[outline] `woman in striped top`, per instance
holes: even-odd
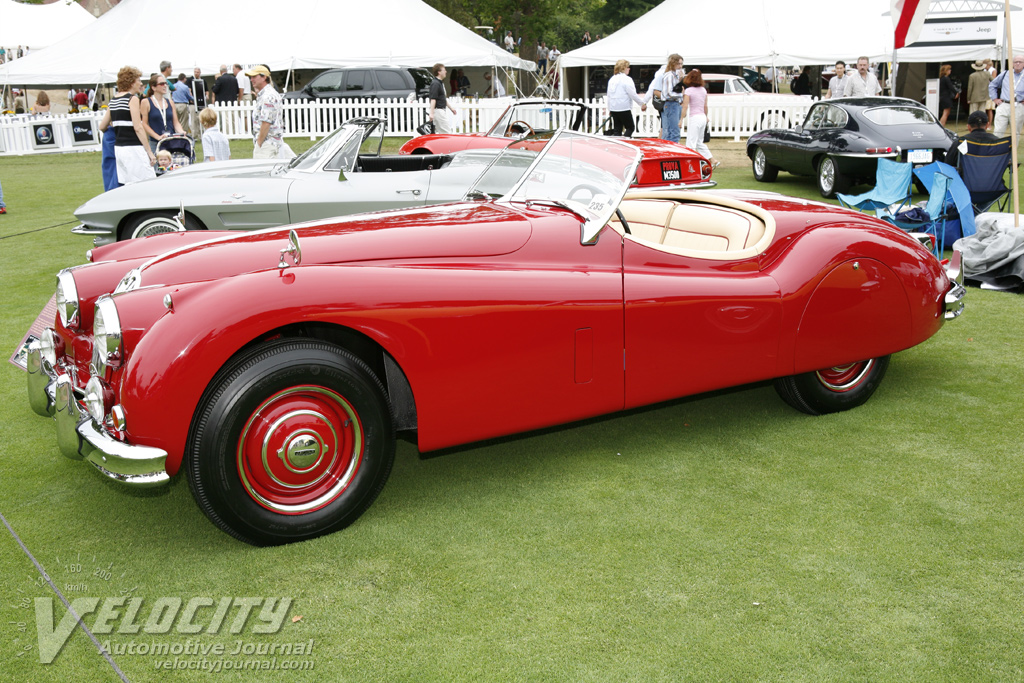
[[[117,81],[118,92],[111,100],[107,111],[100,125],[102,129],[106,121],[115,128],[115,156],[117,167],[118,182],[124,185],[155,177],[154,165],[155,157],[148,144],[146,132],[142,120],[138,95],[142,90],[141,72],[135,67],[126,66],[119,71]]]

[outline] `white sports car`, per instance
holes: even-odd
[[[176,169],[156,178],[115,189],[92,198],[74,212],[82,224],[72,229],[72,233],[94,235],[95,245],[184,229],[193,230],[251,230],[362,212],[445,203],[459,200],[499,150],[484,149],[448,154],[380,156],[385,121],[378,118],[351,119],[302,154],[289,161],[271,160],[236,160],[202,163]],[[183,220],[174,218],[183,205]]]

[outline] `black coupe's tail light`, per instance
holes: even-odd
[[[893,153],[894,149],[891,147],[871,147],[866,149],[867,154],[888,154]]]

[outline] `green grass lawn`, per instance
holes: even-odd
[[[5,362],[0,377],[0,512],[68,599],[94,598],[115,608],[107,629],[94,611],[83,622],[114,649],[111,659],[130,681],[210,680],[202,666],[232,666],[252,661],[311,670],[220,670],[212,680],[235,681],[1002,681],[1024,679],[1024,523],[1020,388],[1024,380],[1024,296],[970,289],[966,313],[930,341],[894,356],[882,386],[866,406],[841,414],[812,418],[788,408],[767,384],[720,392],[420,459],[414,445],[399,441],[394,471],[380,498],[356,524],[341,533],[284,548],[256,549],[237,542],[208,523],[181,480],[161,491],[140,494],[104,480],[87,465],[60,456],[51,422],[32,413],[26,400],[24,372]],[[0,349],[8,357],[52,293],[56,270],[82,262],[92,238],[69,234],[74,208],[101,190],[98,154],[0,158],[0,179],[11,214],[0,217]],[[119,674],[79,629],[50,664],[39,663],[39,633],[58,627],[65,611],[11,533],[0,528],[0,681],[115,681]],[[815,199],[814,181],[782,174],[775,185],[754,184],[747,164],[716,171],[719,186],[766,189]],[[291,606],[279,632],[261,633],[260,605],[243,621],[237,599],[290,597]],[[210,598],[193,619],[161,619],[195,598]],[[313,640],[312,654],[282,654],[281,648]],[[172,648],[217,648],[224,654],[173,654]],[[36,624],[47,600],[53,601],[53,622]],[[124,615],[132,597],[142,599],[136,620]],[[230,606],[220,629],[213,626],[219,604]],[[267,654],[231,655],[234,648],[266,648]],[[236,140],[232,154],[243,157],[252,146]],[[177,656],[178,670],[157,669]],[[297,152],[310,143],[290,139]]]

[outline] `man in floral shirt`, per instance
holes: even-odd
[[[252,87],[258,94],[252,112],[251,119],[254,138],[254,147],[253,158],[277,158],[283,144],[283,103],[281,95],[274,88],[269,70],[260,64],[244,72],[250,79]]]

